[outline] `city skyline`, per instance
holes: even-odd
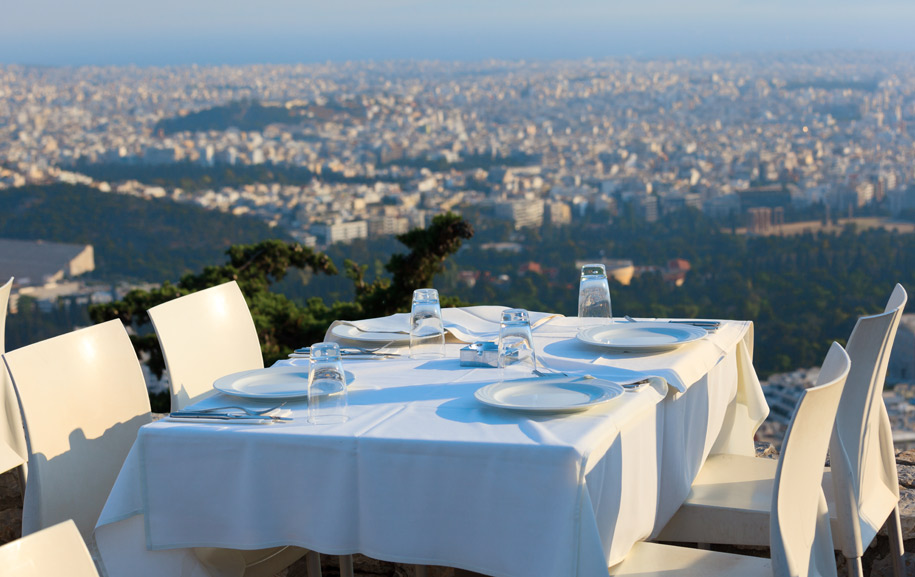
[[[190,5],[168,0],[154,6],[102,0],[73,4],[52,0],[40,0],[8,6],[0,30],[0,63],[61,66],[82,65],[201,65],[384,60],[447,60],[524,59],[541,60],[622,57],[666,58],[745,53],[852,50],[909,52],[915,50],[909,24],[915,20],[915,4],[894,0],[872,2],[809,0],[803,3],[707,0],[685,6],[673,0],[653,0],[637,4],[580,0],[561,6],[547,1],[489,3],[476,0],[453,4],[398,0],[381,3],[364,0],[346,0],[332,5],[274,0],[256,5],[217,3],[211,0],[198,0]]]

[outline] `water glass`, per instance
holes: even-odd
[[[499,361],[500,377],[504,380],[505,369],[510,366],[526,369],[532,372],[537,368],[535,350],[533,344],[532,333],[528,311],[521,309],[508,309],[503,311],[500,325],[499,344]]]
[[[605,266],[601,264],[585,264],[581,270],[578,311],[579,325],[580,329],[595,325],[612,323],[611,303],[608,283]]]
[[[328,424],[341,423],[347,421],[347,387],[340,349],[337,343],[317,343],[311,346],[310,353],[308,388],[308,422],[314,424]]]
[[[410,357],[416,359],[431,359],[444,357],[444,329],[438,291],[434,289],[419,289],[414,291],[411,312],[410,341]]]

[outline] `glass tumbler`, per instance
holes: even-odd
[[[578,313],[580,329],[602,324],[612,324],[611,302],[605,266],[601,264],[587,264],[582,267],[580,281]]]
[[[414,291],[411,312],[410,341],[410,357],[416,359],[431,359],[444,357],[444,329],[438,291],[434,289],[419,289]]]
[[[315,343],[311,348],[309,367],[308,390],[308,422],[314,424],[331,424],[344,422],[348,419],[347,412],[347,388],[340,350],[337,343]]]
[[[535,350],[533,344],[532,332],[528,311],[521,309],[508,309],[503,311],[500,325],[499,344],[499,360],[500,378],[504,380],[506,369],[512,366],[532,373],[537,368]]]

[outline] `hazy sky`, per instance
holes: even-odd
[[[676,56],[800,50],[879,50],[915,52],[915,0],[640,0],[632,3],[615,0],[454,0],[450,1],[386,0],[259,0],[243,2],[232,0],[6,0],[0,15],[0,63],[63,65],[100,64],[137,64],[141,65],[279,63],[333,60],[436,59],[539,59],[620,56]]]

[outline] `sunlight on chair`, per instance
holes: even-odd
[[[73,520],[68,520],[6,544],[0,547],[0,566],[4,577],[44,577],[65,575],[69,577],[99,577],[98,573],[87,548]]]

